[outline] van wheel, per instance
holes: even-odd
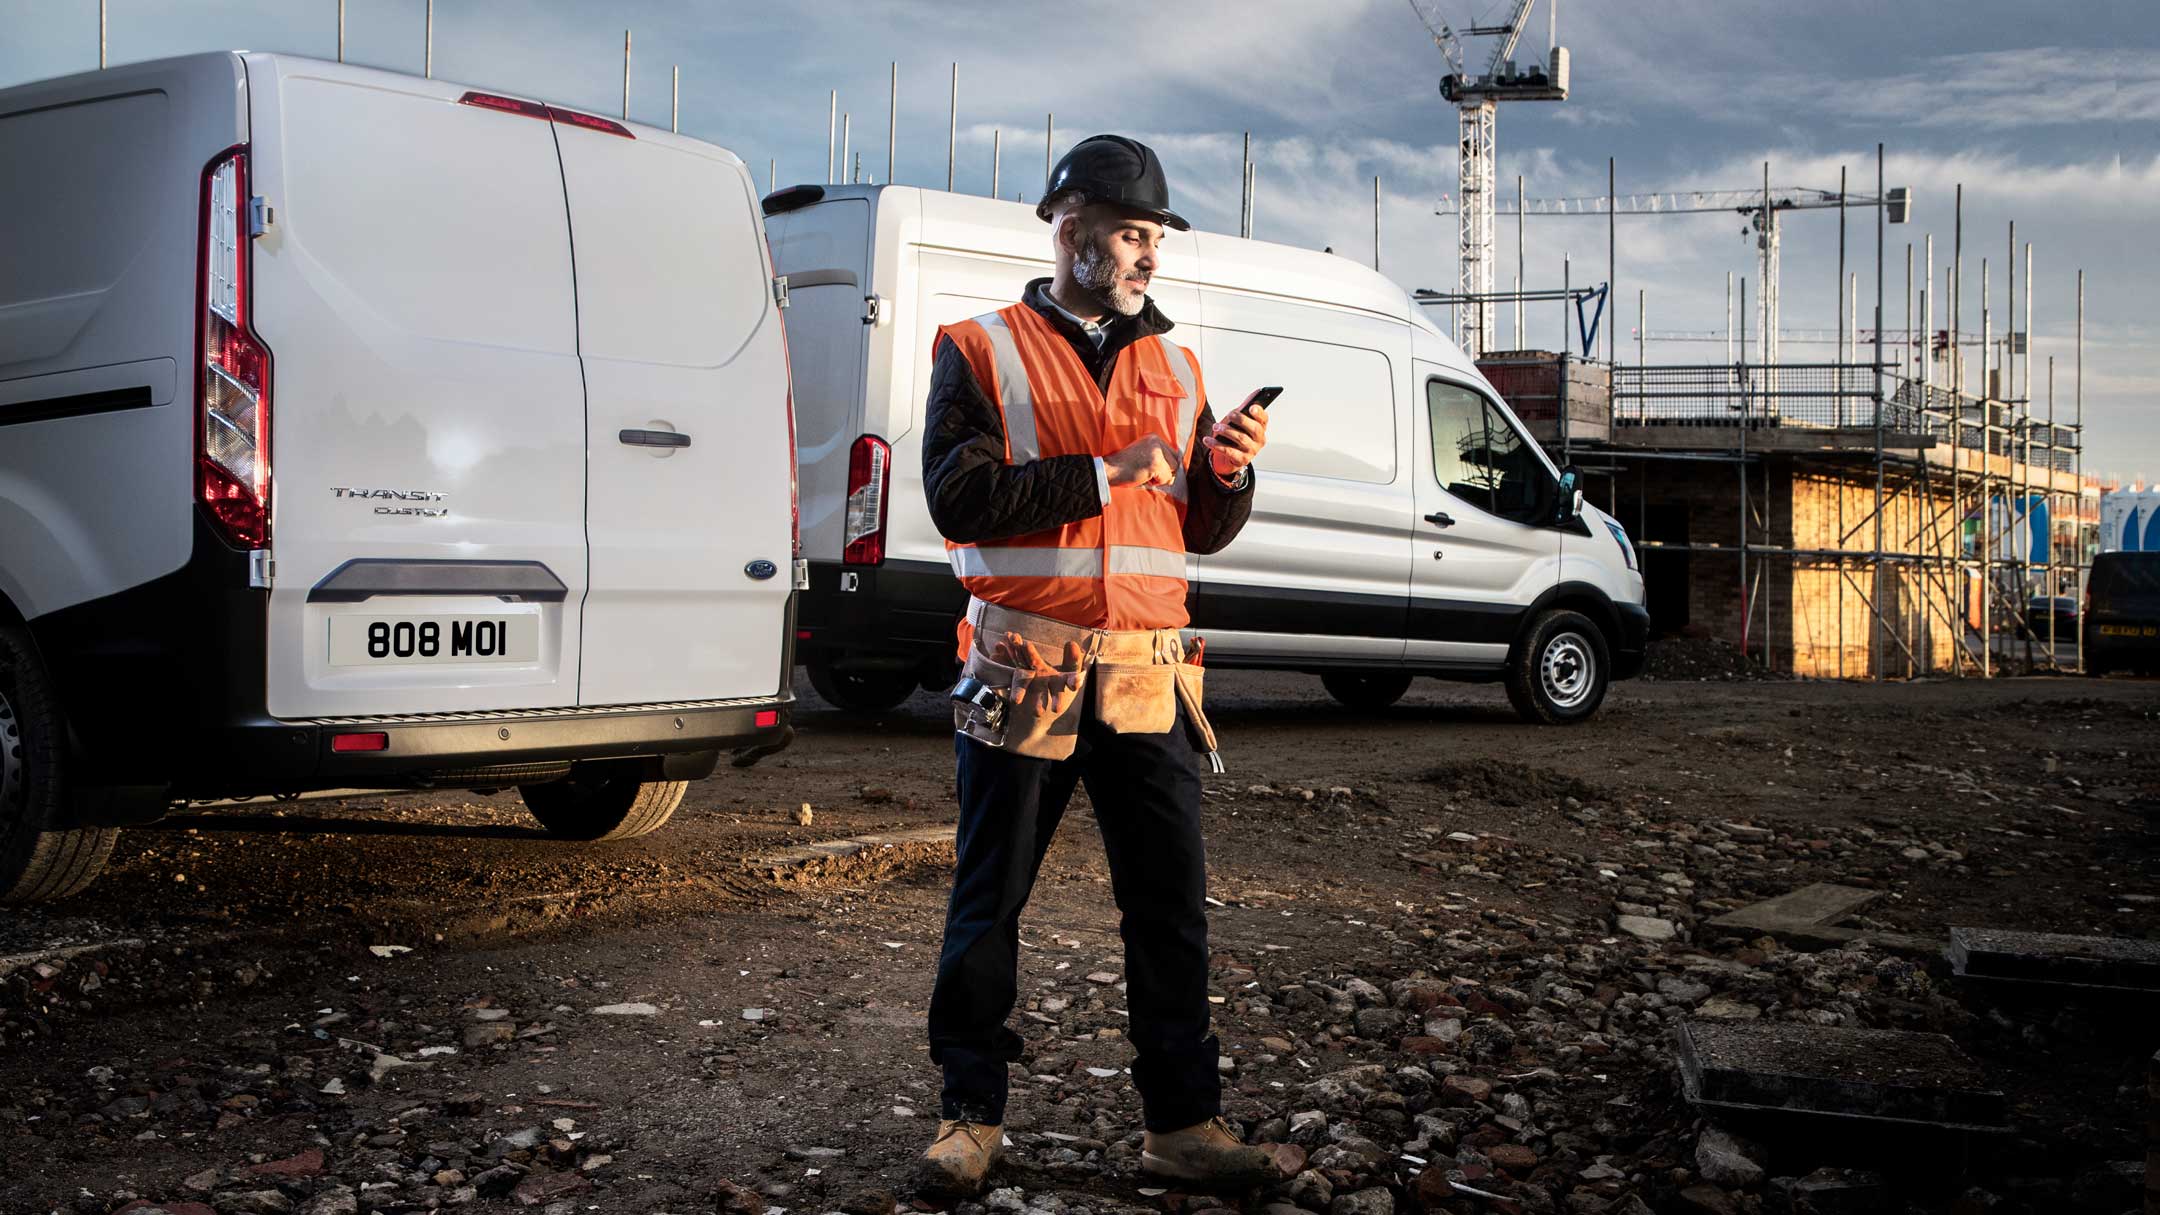
[[[1603,633],[1587,618],[1576,612],[1554,609],[1537,616],[1509,662],[1505,682],[1510,701],[1523,720],[1543,724],[1571,724],[1589,718],[1600,705],[1609,683],[1609,655]]]
[[[0,903],[26,903],[68,897],[85,889],[103,868],[118,838],[118,831],[110,828],[50,829],[64,806],[66,783],[61,742],[63,727],[49,680],[26,634],[18,628],[0,628]]]
[[[917,689],[919,675],[914,670],[842,670],[827,664],[810,664],[808,673],[812,686],[819,696],[838,709],[859,712],[882,712],[897,707]]]
[[[581,765],[561,781],[519,787],[519,793],[531,813],[550,835],[566,840],[595,841],[626,839],[649,834],[664,825],[684,798],[689,782],[643,782],[628,774],[609,772],[606,767]]]
[[[1343,705],[1355,710],[1370,712],[1388,708],[1403,696],[1412,682],[1412,676],[1405,672],[1377,671],[1330,671],[1322,674],[1322,683],[1331,696]]]

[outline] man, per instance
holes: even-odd
[[[1265,1151],[1242,1143],[1221,1118],[1218,1043],[1211,1033],[1198,752],[1214,749],[1199,703],[1199,666],[1184,661],[1184,553],[1215,553],[1231,541],[1249,514],[1254,478],[1249,466],[1266,442],[1264,410],[1213,418],[1193,354],[1163,337],[1173,326],[1146,295],[1167,227],[1183,230],[1155,153],[1131,139],[1101,135],[1079,143],[1055,168],[1037,214],[1052,224],[1056,276],[1031,282],[1019,304],[940,330],[928,403],[923,475],[931,513],[973,598],[960,634],[965,671],[988,687],[991,705],[957,711],[958,859],[928,1023],[932,1054],[944,1075],[941,1127],[921,1170],[928,1189],[976,1194],[1001,1155],[1008,1064],[1021,1056],[1022,1040],[1005,1024],[1016,998],[1018,918],[1075,784],[1085,782],[1102,832],[1125,944],[1133,1079],[1145,1105],[1144,1172],[1188,1185],[1254,1185],[1276,1175]]]

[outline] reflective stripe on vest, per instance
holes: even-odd
[[[990,340],[998,383],[991,398],[1002,404],[1011,463],[1020,464],[1038,460],[1041,455],[1031,388],[1014,336],[1002,315],[992,313],[975,318]]]
[[[1046,578],[1100,578],[1104,569],[1101,550],[1092,548],[992,547],[973,546],[950,549],[949,555],[956,577]],[[1186,562],[1184,553],[1137,545],[1110,545],[1109,574],[1185,578]]]
[[[1185,393],[1180,405],[1176,435],[1181,458],[1172,484],[1166,487],[1153,487],[1180,502],[1188,501],[1189,483],[1187,463],[1181,456],[1192,449],[1199,402],[1197,384],[1188,354],[1179,346],[1158,336],[1158,340],[1170,367]]]

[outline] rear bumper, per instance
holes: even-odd
[[[793,697],[785,697],[611,709],[481,713],[310,721],[261,721],[215,731],[207,746],[230,770],[246,772],[257,793],[342,787],[373,788],[512,784],[546,765],[578,760],[649,760],[653,779],[699,779],[711,773],[722,751],[780,747],[791,735],[789,720]],[[340,751],[340,741],[372,748]]]
[[[956,625],[966,610],[968,596],[946,564],[892,560],[875,567],[851,567],[832,562],[810,562],[808,590],[799,593],[795,646],[796,662],[844,667],[900,669],[953,660],[956,644]]]
[[[2084,659],[2088,669],[2096,666],[2110,668],[2160,666],[2160,622],[2146,619],[2108,618],[2096,615],[2086,620],[2082,640]]]
[[[247,555],[225,547],[198,515],[192,559],[172,575],[31,621],[29,629],[59,693],[77,786],[147,791],[145,797],[225,798],[355,787],[479,787],[514,784],[518,767],[586,760],[647,761],[656,779],[692,779],[709,774],[722,751],[778,748],[791,738],[788,639],[792,634],[793,601],[772,696],[615,707],[405,715],[354,719],[283,720],[270,716],[265,703],[268,591],[247,587]],[[375,751],[335,751],[337,734],[383,734]]]
[[[1650,629],[1650,615],[1645,605],[1616,602],[1613,607],[1619,626],[1619,635],[1615,638],[1612,657],[1614,680],[1630,679],[1639,675],[1645,665],[1647,641]]]

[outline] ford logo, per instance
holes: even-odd
[[[756,560],[747,564],[744,571],[750,578],[758,580],[766,580],[774,577],[777,572],[777,566],[770,560]]]

